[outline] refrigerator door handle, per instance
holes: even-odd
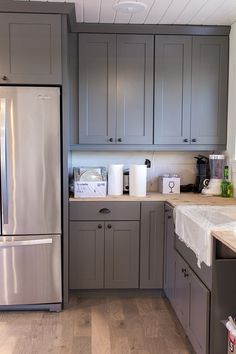
[[[1,141],[0,145],[1,145],[1,188],[2,210],[2,219],[3,224],[7,224],[8,222],[8,174],[7,153],[7,137],[6,139],[7,133],[7,99],[5,98],[1,98],[0,101],[0,126],[1,132],[0,130]]]
[[[44,239],[34,239],[28,240],[10,241],[0,241],[0,248],[12,247],[23,246],[33,246],[37,245],[52,244],[52,238],[48,238]]]

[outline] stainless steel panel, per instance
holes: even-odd
[[[3,125],[4,111],[4,101],[6,110],[5,115],[6,120],[5,123],[6,149],[7,153],[6,166],[8,172],[6,176],[7,180],[2,186],[2,196],[6,196],[2,200],[2,209],[8,212],[8,220],[6,220],[6,213],[2,213],[2,234],[7,235],[48,234],[61,234],[61,212],[60,157],[60,88],[31,87],[0,87],[1,116]]]
[[[0,305],[16,305],[44,303],[56,303],[62,301],[61,286],[61,239],[60,235],[48,235],[44,236],[23,236],[1,237],[0,242]],[[19,244],[24,242],[24,246]]]

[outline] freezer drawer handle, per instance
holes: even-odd
[[[0,117],[1,139],[1,185],[2,183],[1,191],[3,222],[4,224],[8,224],[8,173],[7,152],[7,143],[6,139],[7,133],[6,128],[7,130],[7,105],[6,98],[1,98],[0,101]]]
[[[10,241],[1,241],[0,244],[0,248],[12,247],[25,246],[29,246],[49,244],[52,244],[52,238],[47,238],[45,239],[34,239],[28,240]]]

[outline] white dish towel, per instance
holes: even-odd
[[[174,208],[175,232],[180,240],[184,242],[195,254],[197,258],[197,262],[199,269],[201,266],[202,261],[208,266],[212,266],[212,258],[213,240],[211,236],[211,231],[224,230],[236,230],[236,206],[217,206],[195,205],[180,205]]]

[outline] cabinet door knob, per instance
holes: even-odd
[[[167,218],[169,219],[172,219],[172,216],[170,215],[169,214]]]
[[[102,225],[100,223],[98,226],[98,229],[102,229]]]
[[[107,228],[110,229],[112,228],[112,225],[110,224],[108,224]]]
[[[187,143],[189,141],[187,140],[189,139],[185,138],[184,137],[183,142]]]
[[[3,81],[7,81],[8,80],[7,76],[3,75],[2,78]]]
[[[111,212],[111,210],[107,208],[103,208],[99,210],[99,213],[106,214],[112,213]]]
[[[189,275],[186,271],[184,274],[185,279],[186,278],[190,277],[189,276]]]
[[[185,270],[187,269],[183,268],[181,269],[182,273],[185,273],[187,271]]]
[[[122,139],[120,138],[117,139],[118,142],[122,142]]]
[[[109,142],[113,142],[113,138],[109,138]]]
[[[197,142],[197,140],[198,139],[194,138],[190,141],[195,142]]]

